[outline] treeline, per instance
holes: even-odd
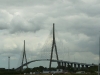
[[[98,71],[98,66],[93,66],[86,68],[87,67],[81,68],[83,67],[77,68],[71,67],[70,65],[66,67],[65,66],[55,67],[53,67],[50,69],[46,67],[41,66],[32,68],[27,68],[22,71],[24,73],[37,72],[43,73],[41,72],[46,71],[52,70],[50,71],[56,71],[57,69],[61,69],[66,72],[74,73],[78,71],[83,71],[91,73],[96,73],[94,72]]]
[[[42,73],[43,71],[47,71],[51,70],[52,71],[56,71],[58,69],[63,69],[63,71],[66,71],[72,73],[79,71],[83,71],[92,73],[96,73],[94,72],[98,70],[98,67],[97,66],[93,66],[86,68],[81,68],[83,67],[79,68],[81,69],[77,68],[76,69],[72,67],[70,65],[66,67],[62,66],[49,69],[49,68],[41,66],[32,68],[26,68],[22,70],[24,71],[16,71],[14,68],[9,70],[4,68],[0,68],[0,75],[4,75],[7,74],[7,75],[11,74],[9,75],[13,74],[11,75],[16,74],[20,74],[21,72],[21,74],[25,73],[36,72]]]
[[[16,72],[14,68],[13,69],[9,69],[9,70],[4,68],[0,68],[0,75],[9,75],[13,74],[11,75],[19,74],[19,72]]]

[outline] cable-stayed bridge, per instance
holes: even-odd
[[[95,66],[97,64],[89,64],[85,63],[73,62],[60,60],[52,60],[52,62],[57,62],[62,63],[60,65],[61,67],[61,65],[66,67],[66,65],[67,67],[66,62],[67,64],[72,66],[74,63],[74,67],[75,69],[77,64],[79,69],[81,64],[82,66],[82,67]],[[36,59],[38,60],[33,60],[23,64],[24,65],[19,66],[16,70],[20,70],[21,67],[22,69],[22,67],[27,65],[33,62],[40,61],[50,61],[50,59]]]
[[[53,23],[53,29],[50,34],[49,38],[45,44],[43,48],[44,48],[41,52],[41,57],[44,57],[43,59],[38,59],[34,60],[36,59],[29,61],[27,61],[26,53],[25,48],[25,39],[24,42],[24,48],[23,53],[21,59],[21,65],[17,67],[19,68],[16,68],[16,70],[21,70],[22,71],[24,66],[26,66],[28,69],[28,64],[33,63],[31,62],[42,61],[49,61],[49,68],[51,68],[52,62],[57,62],[59,68],[61,66],[65,66],[65,67],[69,65],[75,68],[77,68],[84,67],[82,68],[90,66],[94,66],[96,64],[91,64],[76,62],[75,61],[73,62],[64,60],[60,60],[59,58],[58,51],[58,47],[61,47],[62,45],[61,41],[60,41],[59,40],[58,38],[55,38],[55,26]],[[57,39],[60,43],[60,45],[56,42],[57,41]],[[55,59],[53,59],[54,55],[55,53]],[[50,58],[45,59],[45,57],[48,57]],[[25,58],[25,63],[23,63],[23,62]],[[49,45],[49,49],[48,47]],[[59,54],[61,54],[60,52]],[[47,44],[48,43],[50,44]],[[61,49],[62,51],[62,48]]]

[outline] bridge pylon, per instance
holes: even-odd
[[[24,48],[22,60],[22,65],[23,65],[23,63],[25,57],[25,61],[27,64],[26,52],[25,49],[25,39],[24,42]],[[23,70],[23,66],[21,68],[20,70],[22,71]],[[28,69],[28,65],[26,64],[26,66]]]
[[[55,46],[55,51],[57,60],[59,60],[58,56],[56,43],[55,36],[55,24],[53,22],[53,38],[51,51],[50,61],[49,65],[49,69],[51,69],[51,64],[52,62],[53,50]],[[58,68],[59,66],[59,61],[58,63]]]

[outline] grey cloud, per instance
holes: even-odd
[[[74,1],[72,0],[69,1],[72,2],[74,6],[74,7],[79,13],[83,13],[88,15],[89,16],[93,17],[95,16],[97,16],[95,17],[100,16],[99,10],[100,6],[98,1],[100,0],[87,1],[81,0]]]
[[[73,56],[75,55],[79,60],[78,53],[80,52],[76,53],[75,51],[87,51],[87,55],[89,51],[91,55],[91,57],[94,57],[94,55],[98,55],[98,47],[99,49],[98,41],[100,24],[99,20],[100,20],[99,12],[98,8],[100,7],[99,4],[99,2],[92,3],[91,1],[87,0],[87,2],[85,2],[82,0],[58,0],[52,1],[54,0],[48,1],[50,0],[44,0],[40,1],[40,0],[35,1],[31,0],[29,1],[23,0],[25,1],[13,0],[10,1],[6,0],[0,0],[0,7],[2,8],[0,12],[0,29],[3,30],[0,34],[2,37],[0,37],[2,40],[0,46],[1,44],[1,48],[0,51],[2,54],[2,56],[4,56],[11,53],[12,54],[16,54],[17,56],[19,52],[20,53],[22,47],[20,46],[21,42],[20,41],[25,39],[28,40],[28,46],[26,47],[27,53],[27,57],[30,58],[32,53],[33,58],[40,58],[42,53],[41,51],[42,49],[39,50],[40,47],[35,44],[39,44],[37,43],[43,44],[45,40],[43,39],[47,37],[47,33],[46,30],[48,30],[48,33],[51,28],[52,30],[52,23],[55,23],[55,29],[59,31],[58,32],[59,35],[56,34],[57,45],[59,56],[63,58],[65,53],[66,56],[67,58],[68,52],[69,49],[69,52],[73,51]],[[51,44],[45,45],[47,46],[44,46],[45,51],[44,53],[48,52],[48,54],[44,54],[44,57],[49,57],[51,49]],[[12,41],[17,43],[18,47],[16,48],[12,46],[13,43],[11,43]],[[6,47],[7,45],[8,50],[4,47],[3,46],[7,43]],[[10,33],[6,33],[5,35],[2,35],[5,31]],[[8,45],[10,45],[11,49],[13,47],[13,50],[10,49]],[[60,38],[62,40],[59,42]],[[59,40],[57,39],[59,36]],[[49,42],[52,43],[52,42],[53,41]],[[62,43],[60,42],[63,41]]]
[[[9,28],[9,22],[12,16],[5,10],[0,10],[0,30],[7,29]]]
[[[86,5],[85,3],[82,7],[82,5],[78,7],[78,11],[79,9],[81,13],[84,13],[88,15],[89,16],[98,16],[96,17],[100,16],[100,12],[99,14],[100,10],[99,12],[100,5],[99,4],[91,5],[93,4]],[[85,6],[84,7],[84,5],[85,5]]]
[[[31,6],[38,5],[44,5],[44,4],[48,5],[53,3],[53,1],[45,0],[40,1],[40,0],[35,1],[31,0],[30,1],[24,0],[20,1],[16,0],[7,1],[9,0],[2,1],[4,0],[0,0],[0,4],[1,2],[0,7],[3,8],[7,8],[11,7],[9,8],[16,8],[29,6],[27,7]],[[9,6],[9,7],[8,7],[8,6]]]
[[[39,24],[40,23],[35,23],[34,19],[32,22],[30,22],[24,19],[19,16],[17,16],[13,18],[11,22],[11,27],[9,28],[11,33],[22,32],[35,32],[41,29],[42,29],[43,25]]]
[[[8,29],[8,27],[6,23],[0,23],[0,30]]]

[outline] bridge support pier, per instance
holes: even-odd
[[[70,66],[73,67],[73,63],[71,63]]]
[[[74,64],[74,68],[76,71],[76,64]]]
[[[84,65],[82,65],[82,68],[84,68]]]
[[[62,66],[62,62],[60,62],[61,67]]]
[[[84,65],[86,66],[87,69],[88,67],[88,65]]]
[[[64,66],[66,67],[66,62],[64,62]]]
[[[64,66],[63,62],[62,61],[62,66]]]
[[[67,67],[69,67],[69,63],[67,63]]]
[[[58,67],[62,66],[61,65],[59,61],[58,63]]]
[[[80,70],[80,64],[78,64],[78,70]]]

